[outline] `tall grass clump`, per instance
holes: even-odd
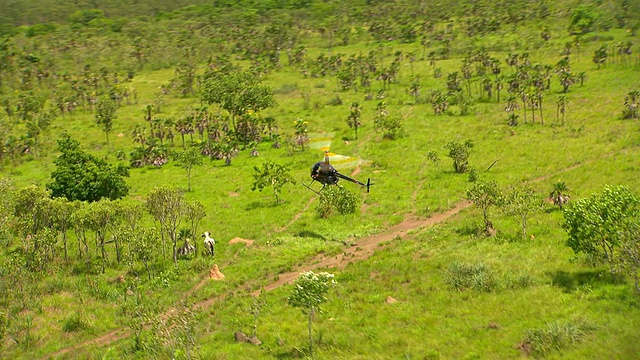
[[[481,263],[475,264],[452,262],[446,270],[445,279],[446,284],[452,289],[462,291],[471,289],[480,292],[489,292],[496,291],[498,287],[498,282],[495,276],[487,266]]]
[[[521,343],[518,347],[529,354],[536,356],[544,356],[553,351],[564,349],[583,341],[592,327],[582,321],[554,321],[546,324],[541,328],[527,330]]]
[[[62,331],[67,333],[80,331],[85,329],[89,326],[81,314],[77,312],[73,312],[65,319],[62,325]]]

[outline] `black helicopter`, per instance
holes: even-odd
[[[312,180],[308,185],[303,183],[307,188],[319,194],[326,185],[337,185],[340,178],[354,183],[366,188],[368,193],[372,184],[368,178],[366,184],[342,174],[335,169],[329,162],[329,152],[325,150],[324,160],[314,164],[311,169],[311,176]],[[316,181],[322,184],[322,187],[318,192],[311,188],[311,184]]]

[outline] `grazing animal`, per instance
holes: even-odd
[[[179,256],[188,256],[195,252],[195,247],[189,242],[189,238],[186,238],[184,244],[177,250]]]
[[[209,232],[204,232],[202,236],[204,239],[205,237],[204,242],[205,247],[211,256],[213,257],[215,253],[215,240],[211,237]]]

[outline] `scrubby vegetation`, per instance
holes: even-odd
[[[199,1],[109,2],[0,0],[0,307],[0,353],[6,358],[178,358],[182,359],[339,358],[518,358],[635,359],[640,352],[640,255],[638,111],[640,70],[637,32],[640,27],[640,3],[625,0],[499,1]],[[317,193],[308,190],[309,169],[328,150],[343,157],[333,165],[356,179],[372,178],[371,192],[344,180]],[[215,240],[215,254],[206,251],[201,236],[206,230]]]

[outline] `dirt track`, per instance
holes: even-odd
[[[342,268],[351,263],[369,258],[381,243],[405,236],[409,231],[429,227],[447,220],[472,205],[469,201],[463,200],[446,212],[434,214],[428,218],[420,218],[414,215],[409,215],[400,223],[390,227],[381,233],[364,237],[357,240],[356,244],[344,250],[342,254],[330,257],[320,254],[303,265],[290,272],[279,274],[278,279],[264,287],[264,291],[270,291],[292,282],[301,272],[323,268]],[[73,352],[87,346],[102,347],[127,337],[131,334],[127,328],[120,328],[93,339],[57,351],[44,357],[46,359],[56,357]],[[205,308],[212,304],[225,298],[227,294],[223,294],[194,304],[195,307]],[[204,275],[202,280],[185,293],[181,299],[185,299],[199,289],[210,280],[208,276]],[[543,181],[555,175],[569,171],[584,165],[584,163],[577,164],[553,174],[545,175],[530,181],[537,182]],[[316,197],[312,197],[302,210],[285,226],[275,231],[283,231],[296,221],[310,206]],[[412,195],[414,203],[418,189],[422,187],[422,182]],[[605,156],[609,158],[613,153]],[[167,313],[173,311],[169,309]],[[357,173],[358,169],[353,172]]]
[[[369,258],[381,243],[403,237],[411,230],[429,227],[444,221],[455,215],[472,204],[467,201],[461,201],[448,211],[436,214],[428,218],[421,218],[411,215],[398,224],[390,227],[381,233],[364,237],[357,240],[356,244],[344,250],[342,254],[329,257],[322,255],[317,256],[301,266],[290,272],[279,274],[278,279],[264,287],[265,292],[273,290],[291,282],[302,272],[322,268],[344,268],[347,264]],[[44,357],[46,359],[59,357],[73,352],[88,346],[97,347],[103,347],[130,336],[130,331],[126,328],[120,328],[93,339],[59,350]],[[204,276],[202,280],[196,284],[181,297],[185,299],[199,289],[210,280],[208,276]],[[225,294],[193,304],[196,307],[205,308],[225,297]],[[300,215],[298,213],[292,222]],[[305,208],[309,207],[312,199]]]

